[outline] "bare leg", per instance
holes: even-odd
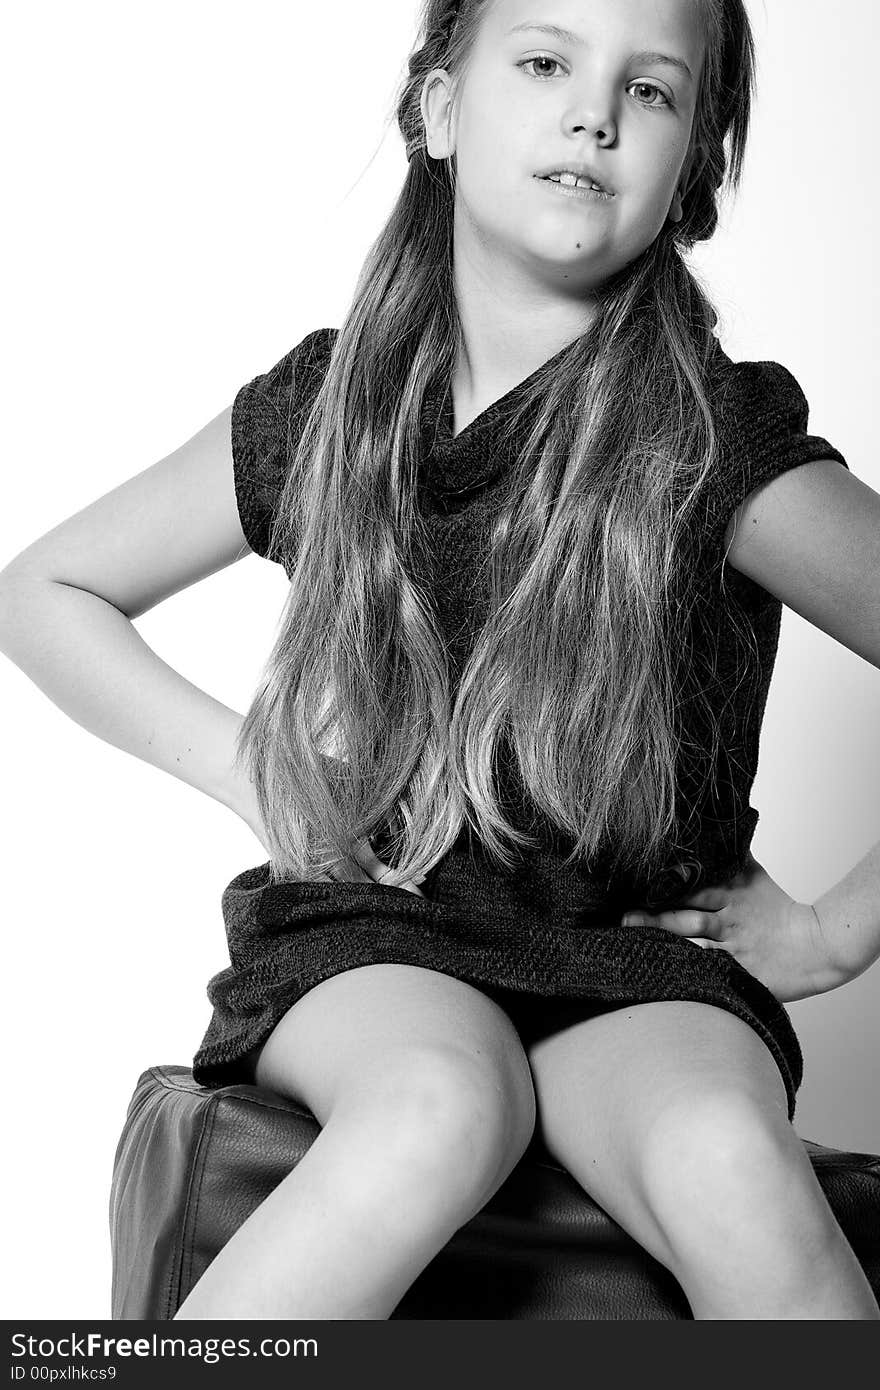
[[[229,1240],[178,1309],[177,1319],[245,1318],[387,1319],[413,1280],[460,1227],[481,1208],[518,1162],[532,1134],[535,1101],[528,1065],[515,1030],[503,1010],[473,987],[437,972],[401,965],[376,965],[348,971],[315,987],[292,1007],[270,1036],[257,1065],[257,1082],[303,1101],[323,1127],[307,1154]]]
[[[724,1009],[690,1001],[667,1001],[625,1007],[586,1020],[534,1044],[528,1051],[538,1102],[538,1123],[548,1148],[597,1202],[679,1280],[696,1319],[880,1319],[880,1308],[861,1267],[824,1197],[803,1144],[789,1122],[784,1087],[773,1057],[755,1030]]]

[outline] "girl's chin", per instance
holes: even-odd
[[[532,256],[549,264],[586,266],[591,263],[598,268],[600,260],[606,273],[611,273],[607,269],[608,249],[604,238],[595,237],[582,229],[563,231],[556,229],[550,234],[532,239],[528,249]]]

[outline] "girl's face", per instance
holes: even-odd
[[[442,126],[449,107],[442,86],[423,98],[432,155],[456,154],[456,254],[481,251],[514,262],[568,294],[587,292],[629,263],[654,241],[670,213],[680,213],[675,197],[680,183],[686,186],[688,152],[703,56],[702,0],[499,0],[486,14],[458,95],[458,109],[448,138]],[[608,194],[573,194],[540,176],[582,163]],[[541,32],[541,24],[570,32]]]

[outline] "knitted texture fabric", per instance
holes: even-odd
[[[757,768],[760,731],[778,643],[782,603],[724,561],[723,540],[730,516],[755,488],[794,466],[821,458],[847,462],[827,440],[808,433],[808,403],[793,374],[776,362],[732,362],[716,343],[711,393],[721,449],[693,533],[693,650],[699,651],[700,633],[713,635],[712,681],[699,677],[721,731],[707,791],[708,749],[704,707],[683,702],[678,792],[689,813],[665,870],[650,877],[612,873],[599,859],[589,871],[563,862],[572,845],[512,791],[516,826],[538,833],[541,845],[509,873],[491,863],[467,829],[422,885],[424,897],[380,883],[296,882],[270,885],[265,864],[236,875],[221,898],[231,965],[208,981],[213,1016],[193,1062],[194,1078],[207,1087],[245,1078],[241,1060],[309,988],[341,971],[379,962],[408,963],[447,973],[482,988],[611,1007],[654,1000],[686,999],[714,1004],[740,1017],[759,1033],[779,1065],[792,1119],[803,1066],[797,1038],[783,1005],[727,951],[706,950],[657,926],[622,927],[621,912],[638,904],[653,912],[695,888],[730,878],[743,867],[759,815],[748,801]],[[431,540],[431,594],[453,672],[459,672],[486,615],[486,597],[477,578],[525,427],[510,418],[530,377],[497,400],[455,437],[449,384],[429,390],[423,415],[419,469],[420,503]],[[326,371],[337,329],[313,331],[269,370],[243,386],[233,402],[231,429],[235,490],[243,532],[252,550],[292,571],[292,560],[270,550],[270,528],[293,449]],[[745,648],[733,636],[744,620],[751,636]]]

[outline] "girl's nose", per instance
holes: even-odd
[[[613,111],[611,100],[595,93],[593,96],[583,98],[571,107],[565,121],[566,126],[573,134],[584,133],[592,135],[604,145],[614,144],[617,133],[616,121]]]

